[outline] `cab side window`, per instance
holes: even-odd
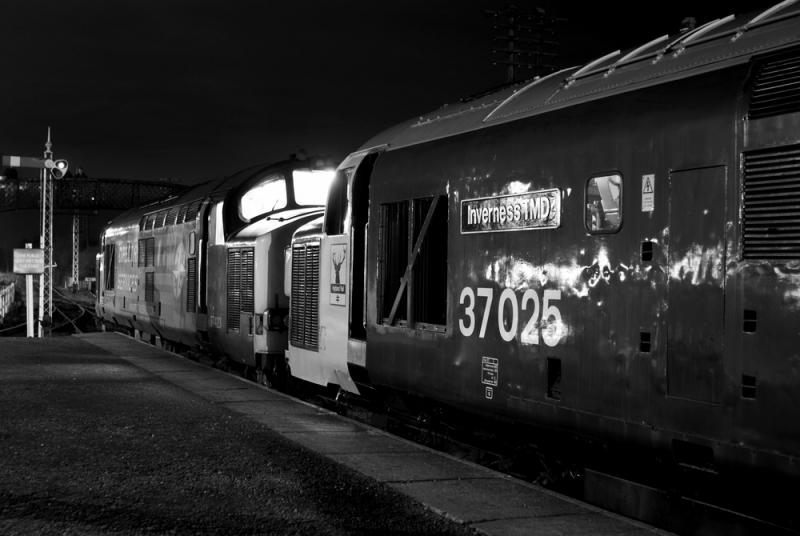
[[[596,176],[589,179],[586,184],[585,201],[585,227],[591,234],[614,233],[621,227],[622,219],[622,176],[617,174]]]
[[[411,328],[443,332],[446,321],[447,303],[447,240],[448,226],[447,195],[419,198],[380,205],[380,281],[378,291],[380,322],[389,325],[400,325]]]

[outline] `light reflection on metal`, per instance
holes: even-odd
[[[532,189],[532,182],[511,181],[511,182],[507,184],[505,188],[496,195],[513,194],[522,194],[528,192]]]
[[[707,247],[700,244],[693,244],[680,260],[674,261],[670,267],[670,278],[688,282],[695,286],[706,283],[721,285],[723,281],[723,269],[722,262],[724,251],[724,244],[720,243],[713,247]]]
[[[138,222],[127,226],[109,227],[105,232],[105,237],[110,238],[133,232],[138,230]]]
[[[552,341],[552,344],[548,344],[548,346],[555,346],[557,342],[567,338],[570,333],[569,327],[563,320],[559,321],[558,320],[552,321],[544,319],[537,322],[537,327],[542,330],[542,337],[543,341]]]
[[[496,283],[499,287],[512,289],[516,292],[523,292],[528,289],[558,288],[564,297],[590,298],[593,290],[599,286],[619,284],[642,284],[655,291],[666,282],[664,278],[670,273],[670,267],[663,267],[647,263],[638,264],[627,259],[613,260],[608,249],[601,245],[590,264],[579,263],[577,259],[586,257],[586,249],[582,248],[569,262],[536,264],[527,259],[513,256],[501,256],[482,266],[482,278]],[[699,256],[691,254],[671,268],[678,274],[683,263],[688,267],[694,266],[697,268],[691,279],[696,284],[702,283],[701,274],[710,274],[715,278],[711,281],[721,285],[721,260],[722,246],[720,245]],[[484,257],[490,257],[490,251],[483,251]],[[796,277],[800,289],[800,273]],[[684,275],[690,271],[684,267]]]

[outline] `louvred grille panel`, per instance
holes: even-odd
[[[196,312],[197,284],[197,257],[192,257],[187,260],[187,312]]]
[[[149,304],[154,303],[155,293],[154,276],[154,272],[145,272],[145,302]]]
[[[800,55],[796,51],[791,55],[762,64],[756,78],[752,90],[750,99],[749,118],[754,119],[800,111]]]
[[[743,258],[774,259],[800,259],[800,144],[765,150],[744,153],[744,191]]]
[[[227,260],[227,289],[226,328],[230,331],[238,331],[240,326],[241,298],[241,291],[240,287],[241,279],[241,251],[237,249],[229,249]]]
[[[320,247],[319,243],[293,245],[292,251],[291,298],[290,339],[292,345],[316,351],[318,347],[319,319],[319,279]]]
[[[253,313],[254,307],[254,248],[232,248],[228,250],[227,263],[227,305],[226,326],[228,331],[236,331],[240,330],[241,313]]]
[[[241,253],[241,304],[242,312],[249,313],[253,313],[254,309],[254,249],[250,248],[248,249],[243,249]]]

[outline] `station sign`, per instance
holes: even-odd
[[[537,229],[554,229],[560,227],[561,211],[561,192],[557,188],[524,193],[484,198],[466,199],[461,202],[461,234],[503,231],[516,231]]]
[[[15,248],[13,251],[13,271],[17,274],[42,274],[44,271],[44,250],[40,248]]]

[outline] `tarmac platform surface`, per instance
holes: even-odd
[[[415,444],[245,380],[117,334],[95,333],[46,339],[0,338],[0,534],[344,534],[641,535],[666,533],[482,467]]]

